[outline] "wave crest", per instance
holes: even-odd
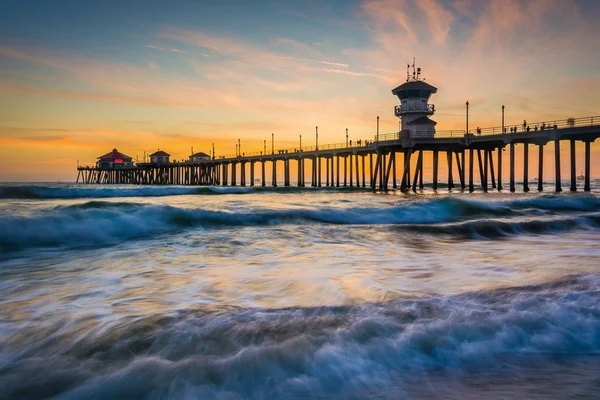
[[[592,211],[600,208],[600,201],[593,197],[541,199],[504,202],[469,201],[453,198],[445,198],[407,204],[389,208],[345,208],[262,210],[254,212],[232,212],[198,209],[185,209],[163,205],[152,205],[124,202],[109,202],[96,200],[70,206],[62,206],[25,216],[0,215],[0,249],[8,250],[32,247],[79,246],[120,243],[125,240],[151,237],[188,228],[205,229],[215,229],[228,226],[249,226],[316,223],[359,225],[397,225],[398,229],[430,234],[444,234],[466,236],[474,238],[503,236],[513,234],[558,232],[567,230],[597,228],[600,223],[600,216]],[[585,211],[586,215],[567,214],[575,211]],[[551,217],[558,212],[559,216]]]

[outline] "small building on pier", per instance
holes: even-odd
[[[411,138],[433,138],[435,134],[435,126],[437,123],[429,118],[435,111],[434,105],[428,103],[430,96],[437,92],[437,88],[425,82],[421,78],[421,68],[416,68],[413,61],[412,70],[413,68],[412,77],[410,71],[410,65],[408,66],[406,82],[392,90],[392,93],[398,97],[400,101],[400,105],[395,106],[395,115],[401,119],[401,131],[409,133]]]
[[[133,167],[133,162],[132,158],[120,152],[115,148],[111,152],[99,157],[97,162],[96,167],[100,169],[111,169],[120,168]]]
[[[211,160],[211,157],[207,154],[203,152],[198,152],[189,156],[189,162],[194,163],[210,160]]]
[[[150,157],[150,163],[153,164],[169,164],[170,162],[170,154],[166,153],[166,152],[159,149],[158,151],[151,154]]]

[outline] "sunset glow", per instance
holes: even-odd
[[[319,143],[342,143],[348,127],[352,140],[373,138],[376,116],[381,116],[381,132],[398,131],[391,89],[406,80],[406,63],[415,56],[426,80],[440,89],[431,99],[436,107],[437,130],[464,129],[464,102],[470,100],[470,126],[500,126],[500,105],[506,105],[506,124],[600,115],[600,78],[596,69],[600,62],[600,3],[593,1],[555,0],[367,0],[359,1],[244,2],[180,1],[166,9],[157,2],[60,2],[60,6],[44,2],[7,1],[0,19],[0,181],[75,180],[77,163],[93,165],[97,157],[115,148],[141,161],[145,153],[165,149],[177,160],[187,158],[192,150],[209,152],[214,142],[217,155],[234,154],[238,138],[246,152],[260,151],[274,132],[277,148],[297,147],[300,134],[307,145],[313,144],[315,126],[319,126]]]

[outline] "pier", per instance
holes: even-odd
[[[171,162],[164,164],[142,163],[120,168],[78,167],[77,182],[98,184],[183,185],[254,186],[256,177],[260,177],[260,186],[278,186],[277,165],[283,163],[283,186],[291,186],[291,163],[297,166],[296,186],[359,187],[383,190],[399,187],[403,190],[415,190],[424,187],[423,164],[426,152],[432,153],[433,189],[438,189],[440,152],[445,154],[448,167],[447,189],[475,190],[474,182],[478,180],[483,191],[491,189],[503,190],[505,184],[502,180],[502,171],[508,161],[509,174],[508,190],[515,191],[515,147],[520,146],[524,151],[522,183],[524,191],[529,191],[529,155],[533,148],[539,154],[537,190],[543,191],[544,145],[554,146],[554,191],[562,191],[560,142],[569,142],[570,168],[570,190],[577,190],[576,142],[584,142],[584,191],[590,191],[591,167],[591,145],[600,135],[600,116],[530,124],[538,128],[521,131],[522,126],[495,127],[467,133],[458,131],[437,131],[434,137],[415,137],[409,132],[399,132],[379,135],[367,144],[351,146],[342,143],[278,150],[272,149],[271,154],[257,153],[226,156],[193,162]],[[410,165],[412,157],[417,157],[416,170],[411,174]],[[309,163],[312,175],[306,180],[305,168]],[[266,163],[271,163],[271,177],[266,176]],[[509,149],[507,161],[503,154],[505,149]]]
[[[409,65],[406,82],[391,91],[401,101],[394,109],[394,114],[402,120],[399,132],[379,134],[379,117],[376,132],[372,140],[355,142],[354,146],[344,143],[318,145],[318,126],[315,130],[315,146],[284,149],[276,149],[272,136],[270,153],[265,145],[262,152],[241,153],[239,144],[235,155],[216,157],[200,153],[192,155],[188,161],[170,163],[167,152],[158,151],[151,156],[151,162],[133,163],[131,158],[115,151],[99,158],[96,167],[78,167],[77,183],[102,184],[254,186],[257,178],[261,186],[278,186],[277,166],[283,164],[283,187],[292,186],[291,167],[296,166],[296,186],[329,187],[349,186],[385,190],[398,187],[402,190],[415,190],[424,188],[424,160],[428,151],[432,156],[432,188],[438,190],[440,157],[447,161],[447,188],[474,191],[477,177],[482,191],[504,189],[503,170],[507,161],[510,173],[508,188],[513,193],[516,189],[516,148],[521,146],[524,155],[522,183],[524,192],[529,191],[529,155],[531,151],[538,151],[537,191],[543,191],[544,161],[544,147],[549,144],[554,150],[554,191],[562,192],[561,142],[568,142],[570,151],[570,191],[577,191],[577,180],[584,180],[584,191],[590,191],[591,169],[591,145],[600,135],[600,116],[547,121],[504,126],[504,106],[502,106],[502,126],[473,130],[468,127],[468,105],[465,130],[441,131],[434,129],[437,123],[429,118],[437,111],[428,98],[438,90],[420,78],[421,68],[414,68],[411,76]],[[584,143],[584,160],[583,177],[577,175],[576,142]],[[411,173],[411,161],[415,156],[417,168]],[[308,163],[311,173],[307,182],[305,171]],[[267,177],[267,162],[272,176]],[[508,148],[508,160],[502,155]]]

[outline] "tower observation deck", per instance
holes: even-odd
[[[435,106],[429,103],[429,99],[431,95],[437,92],[437,88],[425,82],[421,77],[421,68],[416,68],[413,60],[412,71],[412,75],[410,72],[411,65],[407,65],[407,78],[406,82],[392,90],[392,94],[396,95],[400,99],[400,104],[395,106],[395,115],[401,119],[401,131],[409,133],[410,137],[415,138],[433,138],[435,134],[435,128],[436,122],[429,118],[435,111]]]

